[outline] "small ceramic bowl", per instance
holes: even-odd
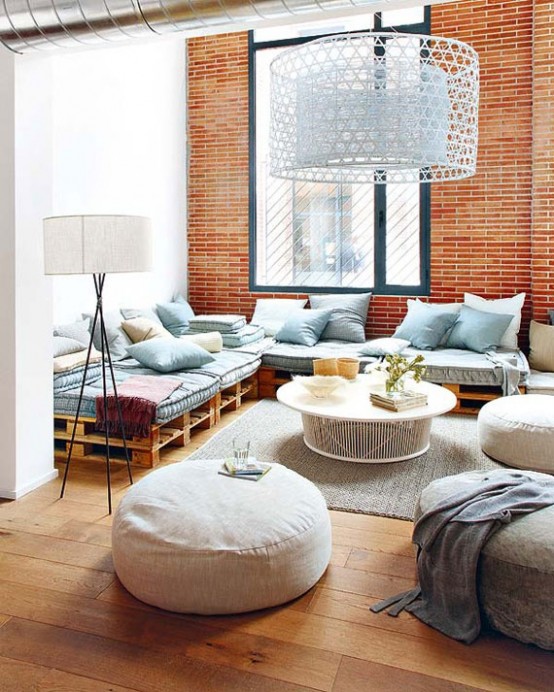
[[[320,375],[308,376],[300,376],[295,376],[292,378],[303,387],[315,398],[325,398],[329,396],[339,387],[346,382],[343,377],[337,376],[324,376]]]

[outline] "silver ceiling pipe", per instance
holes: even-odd
[[[357,8],[380,9],[388,4],[386,0],[15,0],[0,0],[0,42],[14,52],[21,53],[52,48],[90,45],[127,38],[134,38],[185,31],[213,33],[219,26],[222,31],[237,28],[258,27],[304,15],[321,15],[325,12],[351,11]]]

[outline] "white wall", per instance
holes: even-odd
[[[140,307],[169,299],[176,290],[186,293],[186,85],[185,40],[179,39],[105,47],[80,52],[56,53],[53,57],[53,215],[98,213],[133,214],[149,216],[153,220],[154,243],[154,267],[152,273],[113,275],[107,277],[104,295],[104,307]],[[90,276],[53,277],[54,319],[56,323],[71,321],[94,308],[93,282]]]
[[[3,50],[0,54],[0,216],[0,300],[3,318],[2,337],[0,346],[0,497],[17,498],[58,474],[53,465],[52,424],[52,355],[51,329],[52,317],[50,285],[43,272],[42,245],[42,218],[51,208],[51,79],[50,62],[29,56],[16,57]]]

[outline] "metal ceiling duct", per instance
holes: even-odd
[[[293,17],[318,14],[367,8],[371,11],[387,5],[383,0],[1,0],[0,5],[0,42],[14,52],[21,53],[52,48],[90,45],[127,38],[135,38],[183,31],[212,32],[220,27],[222,31],[237,28],[253,27],[289,20]]]

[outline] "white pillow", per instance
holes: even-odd
[[[251,324],[264,327],[265,336],[274,336],[284,324],[289,316],[291,311],[303,309],[307,302],[307,299],[258,299],[252,319]]]
[[[377,338],[365,343],[359,350],[359,353],[363,355],[378,356],[394,355],[395,354],[400,353],[410,345],[410,341],[403,339],[391,337],[385,337],[381,338]]]
[[[489,313],[504,314],[512,314],[514,316],[502,338],[500,343],[500,347],[514,350],[518,348],[518,342],[517,337],[521,323],[521,311],[527,294],[521,293],[509,298],[487,300],[479,296],[468,293],[464,293],[464,304],[474,309]]]

